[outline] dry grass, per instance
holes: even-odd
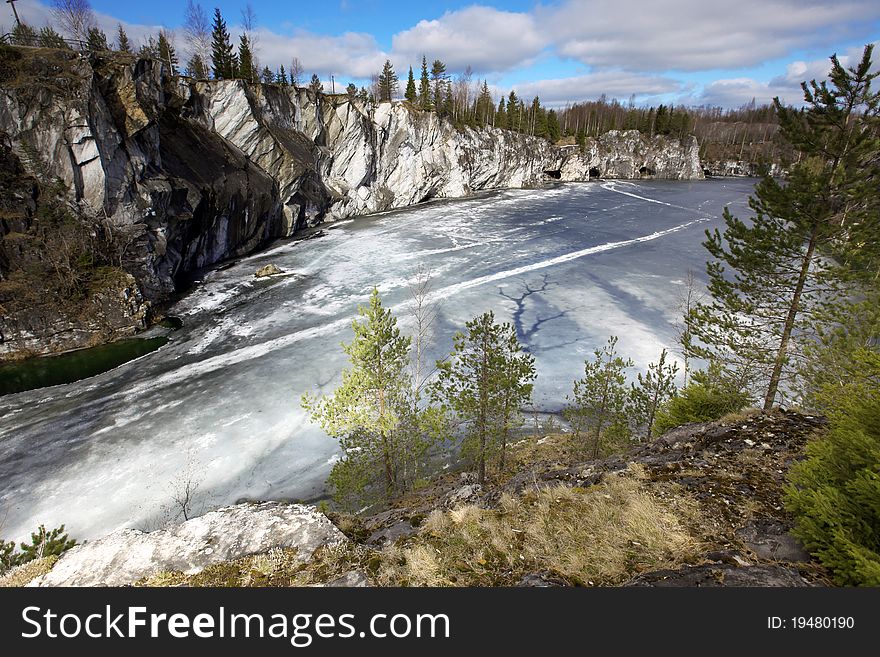
[[[36,578],[48,573],[52,568],[59,557],[54,555],[48,557],[28,562],[11,570],[2,577],[0,577],[0,587],[22,587],[26,585]]]
[[[752,407],[743,409],[737,412],[728,413],[719,419],[719,423],[726,426],[741,423],[762,413],[760,409]]]
[[[624,476],[610,476],[604,484],[586,489],[558,486],[520,497],[504,496],[497,509],[488,510],[472,506],[464,506],[445,513],[436,511],[429,516],[419,534],[402,545],[385,548],[376,578],[379,584],[426,586],[472,585],[511,585],[530,572],[549,572],[573,584],[588,585],[613,585],[643,570],[674,567],[698,553],[699,544],[685,528],[696,507],[690,502],[684,505],[681,498],[674,504],[648,491],[640,470],[632,469]]]

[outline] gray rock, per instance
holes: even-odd
[[[736,532],[737,537],[753,552],[763,559],[801,563],[809,562],[811,558],[799,541],[789,533],[786,527],[782,523],[772,520],[759,520],[750,523]]]
[[[763,565],[741,566],[724,563],[695,566],[687,566],[674,570],[661,570],[641,574],[624,584],[624,586],[681,587],[807,587],[811,585],[794,569],[776,565]]]
[[[320,586],[326,587],[369,587],[370,583],[366,574],[360,571],[352,571],[345,574],[340,577],[330,581]]]
[[[476,484],[467,484],[459,487],[449,492],[444,499],[446,505],[450,508],[461,505],[475,502],[482,493],[483,489],[480,485]]]
[[[50,572],[30,584],[34,586],[121,586],[165,571],[181,571],[187,574],[194,574],[213,564],[267,551],[273,548],[296,548],[299,561],[307,562],[318,547],[348,540],[333,524],[313,507],[270,502],[257,504],[243,504],[222,508],[182,523],[149,533],[128,529],[118,531],[95,541],[79,545],[63,555]]]

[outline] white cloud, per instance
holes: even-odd
[[[523,65],[537,57],[550,39],[540,33],[532,16],[528,14],[508,12],[482,6],[472,6],[464,9],[446,13],[437,20],[422,20],[413,27],[393,35],[392,50],[399,57],[411,62],[420,62],[423,53],[428,57],[429,65],[433,59],[442,59],[450,70],[462,70],[469,65],[478,72],[503,71]]]
[[[616,71],[604,71],[564,78],[540,80],[516,85],[514,89],[519,97],[529,100],[536,96],[540,97],[542,104],[551,107],[559,107],[572,102],[595,99],[604,94],[611,98],[625,100],[634,94],[638,99],[670,93],[681,93],[684,89],[681,82],[667,77],[646,75]],[[493,90],[496,96],[504,92],[496,87]]]
[[[766,82],[748,78],[719,79],[707,85],[700,95],[692,99],[693,103],[715,105],[726,107],[737,107],[749,102],[754,98],[758,104],[767,103],[777,96],[784,104],[797,105],[803,103],[803,93],[800,82],[814,80],[818,82],[826,79],[831,67],[830,59],[825,58],[811,61],[796,60],[787,65],[785,73],[774,77]],[[839,55],[839,61],[845,67],[854,65],[862,59],[863,47],[849,49]],[[874,63],[874,69],[878,69],[878,63]]]
[[[818,0],[738,0],[734,2],[711,2],[704,0],[643,0],[624,2],[617,0],[569,0],[559,6],[537,9],[537,17],[543,33],[552,34],[559,53],[595,67],[611,67],[642,71],[735,69],[753,66],[769,59],[779,58],[796,49],[824,47],[844,39],[861,37],[869,33],[871,23],[880,16],[880,4],[873,0],[843,0],[837,3]]]

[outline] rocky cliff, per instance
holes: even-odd
[[[167,299],[185,273],[255,249],[272,238],[289,236],[300,228],[329,220],[408,206],[434,198],[457,198],[479,190],[539,185],[546,180],[574,181],[600,177],[688,179],[703,178],[695,138],[684,145],[661,137],[648,140],[635,131],[612,132],[588,143],[586,149],[553,147],[546,140],[492,128],[458,130],[432,113],[416,111],[405,103],[383,103],[371,108],[341,95],[317,95],[305,89],[231,81],[198,81],[172,76],[160,62],[113,55],[106,57],[40,49],[3,49],[4,74],[0,75],[0,139],[26,173],[44,184],[59,179],[80,216],[89,217],[113,238],[121,268],[133,275],[148,303]],[[22,327],[8,316],[0,319],[0,354],[21,350]],[[0,220],[0,235],[27,232],[35,223],[25,207],[17,230],[6,216]],[[9,277],[12,265],[0,255],[0,281]],[[31,328],[31,347],[41,331]]]

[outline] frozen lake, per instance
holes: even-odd
[[[432,271],[433,299],[440,307],[433,357],[449,352],[453,333],[472,317],[492,308],[499,320],[516,321],[520,337],[536,357],[538,370],[534,399],[541,409],[558,410],[590,354],[613,334],[620,336],[619,349],[642,369],[665,347],[673,347],[678,300],[688,268],[704,277],[704,229],[720,225],[724,205],[740,216],[748,216],[747,199],[753,180],[716,180],[702,182],[623,182],[568,184],[541,190],[511,190],[461,201],[445,202],[339,223],[321,239],[278,244],[227,269],[212,272],[169,312],[183,318],[184,325],[163,348],[98,376],[75,383],[0,397],[0,537],[21,540],[41,522],[51,527],[63,523],[77,540],[94,538],[121,527],[152,527],[169,502],[174,485],[191,469],[201,481],[197,506],[216,506],[244,499],[311,499],[321,495],[337,444],[309,422],[298,403],[303,392],[331,392],[347,362],[339,344],[351,339],[350,323],[377,284],[385,305],[394,308],[405,331],[409,283],[420,262]],[[271,262],[286,274],[257,280],[254,271]]]

